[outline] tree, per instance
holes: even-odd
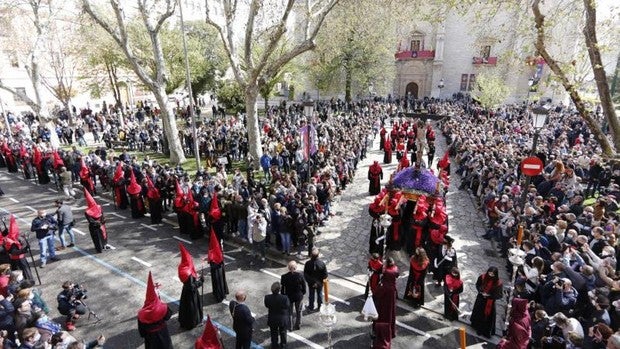
[[[166,91],[167,82],[169,78],[160,34],[165,21],[174,14],[176,1],[170,0],[137,0],[138,14],[142,23],[142,29],[148,37],[152,56],[153,66],[150,67],[140,60],[136,52],[135,40],[130,35],[127,19],[120,0],[108,0],[115,20],[109,20],[103,14],[95,12],[89,0],[82,0],[83,8],[95,22],[109,34],[124,53],[133,71],[147,88],[153,93],[159,107],[166,139],[168,143],[170,152],[170,161],[177,164],[186,161],[174,114],[168,102]]]
[[[217,93],[217,99],[224,107],[228,112],[235,113],[243,112],[245,110],[244,97],[243,92],[240,87],[236,81],[226,81],[218,88]]]
[[[416,2],[409,1],[389,0],[378,2],[371,0],[344,0],[339,2],[325,22],[323,29],[317,37],[317,48],[309,56],[309,77],[318,89],[326,92],[345,91],[345,99],[350,102],[353,94],[366,93],[368,86],[376,80],[386,80],[391,82],[395,76],[394,53],[394,45],[403,29],[409,27],[411,20],[419,9]]]
[[[258,97],[260,79],[267,81],[275,76],[290,61],[303,53],[316,48],[315,39],[326,17],[339,0],[323,0],[299,2],[294,0],[278,1],[249,0],[249,8],[241,10],[237,0],[220,0],[216,1],[205,1],[207,9],[207,23],[213,26],[218,32],[228,58],[235,79],[244,92],[247,117],[247,126],[250,154],[257,161],[262,156],[262,152],[256,102]],[[210,6],[214,3],[223,9],[223,19],[213,16]],[[300,32],[287,35],[289,20],[296,20],[295,26]],[[245,31],[241,33],[235,32],[235,24],[240,21],[245,21]],[[290,17],[295,8],[295,16]]]
[[[540,0],[534,0],[531,7],[535,22],[536,36],[535,47],[568,93],[577,110],[588,126],[601,147],[604,154],[609,157],[615,156],[620,147],[620,128],[613,107],[606,75],[604,71],[596,36],[596,24],[595,5],[592,0],[584,0],[586,19],[583,32],[585,37],[591,63],[593,68],[595,79],[605,116],[610,126],[614,147],[610,143],[598,123],[591,115],[587,109],[586,105],[577,88],[569,79],[564,68],[550,53],[547,47],[546,18],[540,8]]]
[[[2,42],[2,46],[13,54],[16,61],[25,68],[34,92],[34,99],[28,96],[20,91],[6,84],[0,78],[0,89],[7,91],[20,99],[28,105],[39,119],[49,130],[51,135],[50,142],[53,147],[59,147],[60,143],[55,130],[55,126],[48,108],[42,99],[41,95],[42,82],[41,63],[45,61],[44,56],[47,32],[52,21],[55,17],[58,8],[53,5],[52,0],[14,0],[10,2],[4,2],[0,7],[0,12],[11,26],[3,29],[10,33]]]
[[[511,89],[499,75],[487,71],[477,75],[475,88],[471,92],[472,98],[478,101],[484,108],[489,109],[494,108],[505,102],[506,98],[510,95]]]

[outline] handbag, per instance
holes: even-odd
[[[365,320],[377,320],[379,316],[378,312],[374,303],[374,301],[371,295],[369,295],[366,300],[364,304],[363,308],[361,312],[364,317]]]

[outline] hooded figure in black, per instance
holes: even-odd
[[[217,237],[213,228],[212,227],[210,236],[208,254],[207,258],[210,265],[210,269],[213,292],[216,302],[221,302],[229,292],[225,275],[225,266],[223,260],[223,254]]]
[[[194,265],[193,260],[190,254],[180,242],[179,247],[181,255],[181,262],[178,267],[178,276],[183,284],[179,307],[179,314],[178,319],[181,327],[188,330],[194,328],[202,322],[203,314],[201,296],[198,290],[203,285],[203,277],[198,278]]]

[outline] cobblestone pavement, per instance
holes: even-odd
[[[330,273],[361,284],[366,284],[366,269],[368,258],[368,246],[371,218],[367,212],[368,206],[374,198],[368,194],[367,170],[374,160],[378,160],[383,167],[384,177],[382,184],[386,184],[397,165],[394,158],[392,164],[383,164],[383,152],[379,150],[379,137],[377,136],[368,152],[367,158],[360,162],[353,182],[332,205],[332,210],[335,214],[321,231],[317,245]],[[458,262],[465,285],[461,299],[460,308],[462,312],[461,321],[469,324],[469,318],[477,293],[475,285],[478,276],[487,270],[489,266],[497,266],[500,271],[500,276],[507,286],[510,282],[504,267],[505,261],[498,257],[494,244],[479,237],[486,231],[483,214],[478,209],[472,196],[466,191],[457,189],[460,183],[458,176],[452,174],[450,187],[447,196],[447,209],[450,223],[449,235],[455,238]],[[427,278],[425,309],[443,314],[443,290],[434,287],[430,274]],[[399,297],[403,296],[409,269],[408,258],[404,252],[394,253],[401,272],[398,282]],[[439,130],[437,130],[436,156],[433,167],[446,150],[447,146]],[[497,332],[501,333],[505,303],[502,299],[498,304]]]

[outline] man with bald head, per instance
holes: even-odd
[[[301,304],[306,291],[306,284],[302,273],[297,271],[298,264],[293,260],[288,263],[288,268],[289,272],[281,276],[281,286],[282,288],[281,293],[287,296],[290,302],[289,315],[291,318],[288,325],[292,325],[292,329],[288,330],[300,330],[301,312]],[[293,313],[293,306],[295,309],[295,320],[292,319]]]
[[[251,345],[253,331],[253,327],[255,320],[249,308],[245,303],[247,295],[244,290],[238,290],[235,294],[235,300],[231,301],[229,305],[229,309],[233,320],[233,328],[236,334],[236,349],[250,349]]]

